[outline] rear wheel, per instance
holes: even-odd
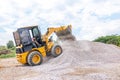
[[[60,45],[55,45],[52,47],[51,54],[55,57],[56,57],[60,55],[61,53],[62,55],[62,49]]]
[[[40,65],[42,63],[43,59],[41,54],[37,51],[32,51],[28,56],[27,60],[29,65],[31,66]]]

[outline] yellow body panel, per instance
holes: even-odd
[[[23,64],[26,64],[27,62],[27,57],[31,51],[39,51],[44,58],[46,55],[45,47],[41,47],[39,48],[34,48],[30,51],[24,52],[25,53],[16,54],[16,57],[19,62]]]
[[[47,47],[47,52],[50,52],[52,47],[53,47],[54,43],[55,42],[48,42]]]

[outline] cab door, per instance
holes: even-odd
[[[16,46],[20,46],[21,43],[19,33],[16,31],[17,32],[13,32],[14,39]]]
[[[23,27],[22,29],[18,29],[19,35],[20,33],[21,42],[23,46],[23,50],[26,51],[28,51],[32,49],[33,48],[32,41],[29,31],[30,30],[25,28],[25,30]]]

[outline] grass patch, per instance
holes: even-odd
[[[9,50],[12,51],[8,54],[4,54],[0,55],[0,58],[6,58],[15,57],[15,50]]]

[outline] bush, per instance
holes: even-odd
[[[100,42],[108,44],[113,44],[119,46],[120,46],[120,35],[109,35],[107,36],[103,36],[98,38],[93,41],[98,42]]]
[[[7,49],[6,48],[5,46],[0,46],[0,51],[3,50]]]
[[[4,46],[0,46],[0,58],[6,58],[15,57],[15,47],[9,48],[11,49],[8,49]]]
[[[0,58],[8,58],[15,57],[15,50],[11,50],[10,54],[4,54],[0,55]]]

